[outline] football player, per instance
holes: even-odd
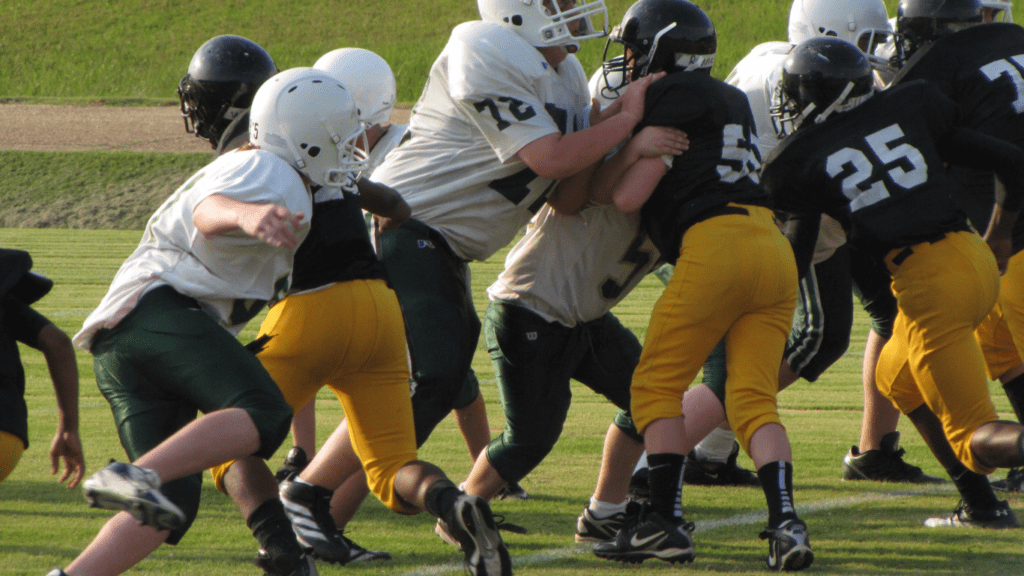
[[[620,103],[604,114],[595,114],[588,129],[586,77],[573,53],[581,40],[604,35],[604,27],[593,24],[605,16],[603,2],[522,3],[516,0],[480,0],[478,6],[482,19],[456,26],[446,47],[434,64],[426,87],[414,109],[405,142],[389,154],[373,176],[380,182],[398,189],[412,208],[413,217],[399,228],[382,233],[381,250],[388,277],[398,295],[406,319],[415,385],[413,404],[418,446],[453,407],[466,379],[481,326],[469,291],[468,260],[485,259],[509,242],[545,201],[558,204],[563,211],[576,211],[586,200],[585,177],[569,178],[593,166],[632,130],[642,109],[644,82],[623,96]]]
[[[202,470],[235,459],[250,472],[252,494],[273,493],[276,484],[264,460],[275,452],[287,433],[292,411],[269,374],[235,336],[269,301],[281,298],[288,289],[295,252],[307,233],[312,205],[310,184],[335,188],[346,180],[347,144],[332,137],[345,131],[344,114],[351,97],[328,76],[295,70],[276,75],[257,91],[250,120],[250,145],[223,155],[188,179],[151,217],[139,246],[118,271],[108,292],[75,337],[74,344],[94,354],[98,385],[111,405],[123,446],[133,464],[114,462],[84,482],[85,496],[93,506],[126,511],[113,517],[90,544],[65,570],[72,576],[108,576],[128,570],[164,543],[177,544],[194,519],[198,508]],[[301,576],[316,573],[311,561],[293,539],[279,539],[279,519],[260,514],[278,499],[270,497],[261,504],[245,497],[235,500],[263,547],[256,562],[270,574]]]
[[[926,474],[918,467],[905,462],[896,429],[899,413],[876,389],[874,374],[881,348],[890,335],[896,312],[896,303],[889,290],[888,272],[873,260],[846,244],[842,226],[824,215],[815,252],[814,265],[802,279],[796,317],[780,371],[780,390],[801,378],[813,382],[844,354],[849,344],[853,315],[851,289],[858,297],[873,323],[866,341],[862,369],[864,404],[860,441],[843,457],[842,472],[843,479],[922,483],[939,483],[942,479]],[[813,37],[830,36],[845,39],[864,51],[878,74],[890,70],[889,62],[872,54],[893,35],[882,0],[795,0],[791,7],[788,28],[788,42],[768,42],[755,47],[730,73],[726,81],[737,86],[747,94],[756,121],[762,154],[767,155],[779,142],[768,112],[777,100],[782,64],[794,45]]]
[[[58,415],[57,430],[49,451],[53,474],[57,474],[62,460],[65,468],[59,482],[68,481],[68,489],[76,488],[85,473],[85,462],[79,434],[78,385],[79,379],[76,359],[70,337],[30,306],[45,295],[54,287],[51,279],[31,271],[32,259],[27,251],[0,248],[0,366],[4,367],[0,375],[0,483],[13,471],[28,446],[28,414],[25,399],[25,377],[18,345],[19,341],[43,352],[56,395]]]
[[[760,160],[753,117],[744,93],[710,75],[717,48],[717,33],[706,13],[686,0],[642,0],[632,5],[610,38],[624,47],[623,57],[605,61],[607,67],[620,70],[631,83],[662,70],[670,73],[648,89],[646,114],[638,127],[671,126],[684,130],[690,141],[688,152],[676,157],[643,157],[622,151],[596,170],[594,199],[613,203],[624,213],[640,212],[641,222],[661,254],[677,268],[653,310],[640,360],[632,378],[632,416],[644,439],[649,468],[650,498],[638,521],[626,524],[613,541],[595,544],[596,556],[631,563],[654,557],[671,563],[694,560],[693,524],[683,518],[681,504],[683,470],[687,454],[693,447],[680,401],[691,382],[720,339],[727,345],[725,411],[741,446],[753,459],[768,505],[768,526],[759,536],[769,541],[768,567],[778,570],[801,570],[813,562],[806,523],[799,519],[794,508],[791,448],[776,407],[777,375],[797,298],[797,271],[791,248],[774,221],[769,195],[758,182]]]
[[[775,123],[787,136],[766,160],[761,178],[776,200],[778,210],[793,215],[788,230],[800,268],[807,268],[823,212],[842,223],[849,242],[886,263],[899,309],[891,338],[883,348],[876,374],[879,389],[913,422],[964,498],[963,509],[955,514],[983,527],[1012,527],[1018,524],[1009,506],[979,485],[994,468],[1024,464],[1024,429],[1017,423],[999,421],[988,394],[983,355],[972,334],[995,304],[999,289],[999,273],[1009,259],[1011,230],[1024,197],[1024,152],[1012,144],[957,125],[958,107],[929,82],[907,82],[877,93],[866,56],[847,41],[819,37],[798,45],[785,61],[781,82],[783,97]],[[943,167],[946,162],[995,172],[1007,190],[994,209],[984,240],[973,231],[953,198],[962,192]]]
[[[900,59],[905,64],[892,82],[896,84],[916,79],[928,79],[960,105],[962,125],[1024,147],[1024,107],[1021,102],[1024,79],[1024,29],[1017,25],[1003,22],[981,24],[991,17],[985,5],[975,0],[953,0],[940,4],[911,0],[905,0],[899,5],[897,19]],[[1018,420],[1024,422],[1024,369],[1018,344],[1024,342],[1024,222],[1019,222],[1014,230],[1011,262],[1001,280],[999,301],[975,334],[985,356],[988,377],[1001,382]],[[976,228],[980,228],[989,220],[996,193],[991,172],[953,165],[950,171],[964,189],[956,198]],[[1020,492],[1024,481],[1024,470],[1012,469],[1005,480],[994,485],[1004,490]],[[961,511],[953,515],[969,523],[970,513]]]
[[[249,108],[258,89],[267,79],[277,73],[276,65],[268,53],[255,42],[236,35],[221,35],[208,40],[194,54],[187,71],[179,83],[177,90],[186,132],[208,141],[213,149],[215,157],[241,146],[249,140]]]

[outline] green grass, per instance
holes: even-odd
[[[860,432],[860,352],[868,324],[858,310],[851,351],[815,384],[801,382],[780,396],[780,409],[794,446],[796,502],[810,526],[816,559],[809,573],[823,575],[922,574],[935,575],[1023,574],[1020,531],[938,530],[923,528],[921,519],[950,511],[957,499],[949,486],[932,489],[839,481],[839,462]],[[530,530],[528,535],[506,537],[519,575],[566,576],[673,573],[681,568],[650,560],[639,568],[598,560],[573,542],[574,523],[595,482],[603,435],[615,409],[584,388],[574,385],[574,403],[562,439],[548,459],[521,483],[533,495],[530,501],[497,501],[494,510]],[[66,565],[90,541],[110,513],[87,508],[78,491],[65,491],[49,473],[47,450],[56,422],[53,395],[42,356],[34,350],[22,348],[27,371],[31,446],[10,478],[0,485],[0,551],[5,575],[40,576],[53,567]],[[74,333],[105,291],[119,264],[136,247],[140,231],[0,229],[0,245],[30,250],[37,270],[56,280],[54,291],[36,306],[68,333]],[[759,490],[685,487],[683,500],[688,519],[698,522],[697,563],[685,569],[710,574],[763,574],[764,544],[755,537],[762,527],[763,496]],[[259,572],[250,565],[256,545],[229,499],[215,491],[207,474],[200,517],[180,547],[164,547],[129,573],[137,574],[226,576]],[[407,518],[392,513],[375,500],[367,501],[351,525],[349,535],[365,546],[392,551],[394,561],[363,566],[320,566],[321,575],[456,574],[459,555],[433,535],[431,518],[423,514]],[[95,387],[88,354],[80,353],[82,434],[90,473],[112,458],[123,458],[107,405]],[[448,418],[421,451],[422,458],[438,463],[458,481],[469,472],[470,460],[455,424]],[[649,311],[660,290],[659,283],[650,277],[616,309],[625,324],[642,337]],[[480,349],[474,361],[488,405],[491,430],[498,432],[504,424],[493,386],[493,372],[486,354]],[[900,421],[909,459],[932,474],[943,474],[907,420]],[[504,251],[485,262],[472,264],[477,307],[484,310],[484,288],[501,269]],[[321,393],[318,409],[318,435],[324,439],[342,415],[331,394]],[[993,398],[1002,416],[1010,418],[1009,406],[997,385],[992,386]],[[240,337],[252,338],[261,316]],[[270,462],[275,468],[281,461],[288,442]],[[1011,505],[1021,513],[1021,498],[1013,497]],[[749,459],[741,455],[740,464],[751,467]],[[753,512],[752,520],[735,521]]]
[[[0,151],[0,163],[6,167],[7,175],[0,183],[0,227],[41,228],[141,229],[155,209],[192,174],[207,164],[211,157],[205,153],[171,154],[124,152],[46,152]]]
[[[392,65],[398,81],[398,101],[411,104],[418,98],[433,60],[443,47],[454,25],[479,18],[474,0],[401,0],[393,1],[349,0],[299,4],[277,0],[228,0],[221,2],[181,2],[130,0],[110,1],[55,0],[48,2],[5,0],[0,15],[0,51],[4,72],[0,77],[0,99],[55,103],[103,101],[120,105],[177,103],[176,88],[193,54],[204,41],[221,34],[236,34],[250,38],[266,48],[281,69],[311,65],[323,54],[338,47],[357,46],[376,51]],[[758,42],[786,39],[789,0],[718,0],[700,3],[715,23],[719,34],[719,55],[714,72],[720,79]],[[585,42],[579,56],[587,71],[594,70],[602,58],[603,40]],[[632,0],[607,0],[610,26],[618,24]],[[895,14],[896,0],[885,0],[891,14]]]

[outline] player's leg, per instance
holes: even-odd
[[[554,322],[549,322],[524,307],[497,301],[490,304],[485,317],[485,341],[491,357],[506,423],[504,431],[490,442],[476,462],[465,483],[466,491],[489,500],[508,482],[517,482],[536,467],[553,448],[561,432],[571,402],[570,376],[586,352],[585,334],[580,327],[570,328]]]
[[[425,442],[436,425],[448,415],[466,379],[477,344],[481,325],[472,297],[468,264],[455,255],[440,234],[416,220],[410,220],[398,229],[385,232],[382,236],[383,261],[391,284],[398,296],[407,328],[408,346],[412,360],[413,400],[418,446]]]
[[[918,467],[904,461],[905,452],[899,445],[899,433],[897,429],[899,410],[878,391],[875,378],[878,359],[882,349],[890,336],[897,311],[897,304],[891,290],[891,279],[888,271],[880,260],[857,249],[850,248],[850,268],[853,281],[853,290],[871,319],[871,329],[867,335],[862,363],[862,381],[864,405],[860,440],[843,459],[843,478],[850,480],[868,480],[917,483],[941,483],[944,479],[926,474]]]

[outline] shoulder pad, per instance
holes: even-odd
[[[475,73],[493,77],[497,70],[504,74],[517,73],[529,81],[539,78],[549,66],[540,52],[517,34],[496,24],[482,21],[474,21],[461,24],[454,29],[448,47],[450,72],[460,68],[467,78]]]

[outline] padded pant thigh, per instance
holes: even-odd
[[[536,467],[548,454],[561,434],[571,401],[570,374],[582,359],[580,331],[554,323],[550,323],[526,308],[500,302],[491,302],[485,317],[485,341],[493,364],[506,424],[502,434],[492,440],[487,447],[487,458],[502,478],[510,482],[518,481]]]
[[[413,405],[418,445],[422,445],[436,426],[453,409],[466,381],[479,337],[481,324],[472,299],[468,263],[460,259],[449,249],[441,236],[417,221],[410,221],[398,229],[382,234],[383,261],[393,288],[397,294],[405,321],[414,382]]]

